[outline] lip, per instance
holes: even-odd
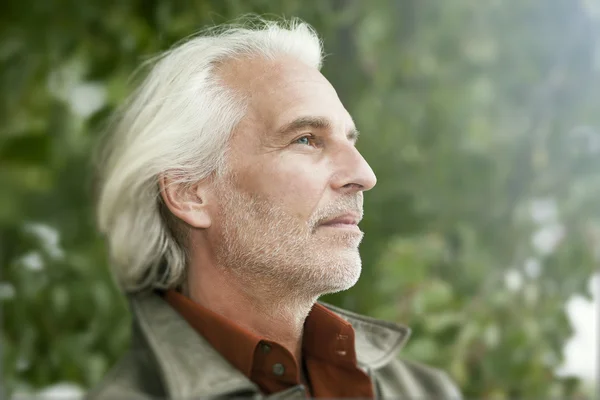
[[[318,227],[328,229],[342,230],[360,233],[361,231],[357,224],[324,224],[326,225],[321,225]]]
[[[320,224],[320,226],[338,228],[354,229],[358,229],[358,224],[361,218],[354,214],[349,213],[335,217],[324,222]]]

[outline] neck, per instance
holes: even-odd
[[[263,282],[259,284],[244,280],[238,276],[228,272],[226,268],[219,267],[209,262],[201,261],[191,262],[188,272],[185,294],[195,302],[233,321],[242,327],[264,338],[278,343],[292,353],[301,367],[302,363],[302,340],[304,323],[307,316],[315,302],[317,298],[307,298],[300,300],[299,296],[289,292],[284,294],[271,292],[268,283]]]

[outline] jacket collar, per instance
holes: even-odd
[[[357,356],[358,364],[367,369],[374,370],[383,367],[395,358],[401,348],[405,345],[409,338],[411,333],[410,328],[400,324],[380,320],[351,312],[325,303],[320,303],[340,316],[351,324],[355,332],[355,345]]]
[[[260,393],[260,389],[244,375],[230,364],[203,338],[194,331],[183,318],[158,295],[153,293],[140,293],[129,296],[133,315],[142,337],[148,345],[156,360],[165,384],[168,398],[206,398],[228,396],[239,394]],[[410,329],[400,325],[359,315],[322,303],[325,306],[352,324],[355,331],[355,345],[359,365],[368,370],[380,368],[390,362],[407,340],[410,334]]]

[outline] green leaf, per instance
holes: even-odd
[[[0,163],[8,165],[44,165],[49,161],[51,141],[49,135],[39,134],[26,134],[11,137],[0,142]]]

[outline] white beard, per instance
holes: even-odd
[[[362,213],[362,193],[340,199],[337,203],[317,211],[308,222],[294,217],[280,206],[260,197],[245,193],[235,187],[229,179],[226,183],[218,183],[221,205],[219,219],[220,228],[218,241],[215,246],[216,263],[239,279],[251,294],[297,302],[314,301],[321,295],[349,289],[358,281],[362,269],[358,246],[364,235],[341,230],[332,234],[322,234],[316,227],[324,220],[349,212]]]

